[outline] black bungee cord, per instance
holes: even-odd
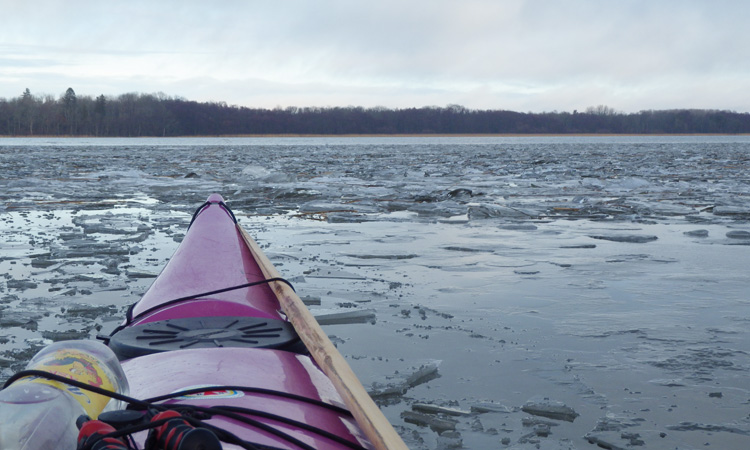
[[[166,301],[133,316],[133,312],[138,303],[138,301],[130,305],[126,313],[125,322],[114,329],[109,336],[98,336],[98,338],[106,342],[115,334],[130,325],[136,320],[162,308],[187,301],[240,289],[262,285],[266,285],[275,282],[280,282],[289,286],[292,290],[296,292],[295,288],[290,281],[280,277],[275,277],[267,279],[255,281],[204,292],[194,294]],[[196,209],[189,225],[188,230],[197,217],[203,210],[213,204],[217,204],[225,210],[231,217],[234,223],[237,224],[237,220],[232,210],[223,202],[213,203],[207,201]]]
[[[53,380],[101,395],[125,402],[129,405],[127,409],[145,411],[150,414],[171,410],[186,414],[181,417],[193,426],[211,430],[223,441],[251,450],[279,450],[275,447],[245,441],[233,434],[216,426],[204,423],[202,419],[194,417],[198,412],[207,418],[219,415],[241,422],[274,435],[305,450],[316,450],[312,446],[277,428],[247,416],[251,415],[275,421],[288,426],[303,429],[355,450],[365,450],[365,447],[317,427],[285,417],[263,411],[246,408],[226,406],[216,406],[207,408],[176,403],[168,405],[154,403],[156,402],[191,394],[220,389],[229,389],[275,396],[302,401],[351,417],[351,412],[335,405],[285,392],[259,388],[236,386],[213,386],[186,390],[144,400],[141,400],[59,375],[39,370],[24,370],[13,375],[4,383],[3,388],[22,378],[29,377],[38,377]],[[137,432],[154,429],[166,423],[168,419],[145,423],[128,425],[114,432],[102,435],[100,439],[125,437]],[[91,450],[95,442],[90,442],[77,450]]]
[[[133,312],[138,302],[131,304],[126,313],[125,322],[119,325],[111,332],[109,336],[99,336],[96,338],[107,342],[118,332],[129,326],[135,321],[151,313],[169,306],[209,296],[250,287],[269,284],[273,282],[281,282],[287,285],[294,291],[294,287],[290,281],[280,277],[270,278],[214,290],[194,294],[166,301],[145,310],[133,316]]]

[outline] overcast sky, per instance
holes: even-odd
[[[380,106],[396,108],[458,104],[474,109],[503,109],[519,111],[580,111],[590,106],[605,105],[625,113],[648,109],[703,108],[750,112],[750,0],[283,0],[263,1],[241,0],[0,0],[0,98],[19,97],[26,87],[35,95],[49,94],[59,97],[71,86],[78,95],[113,96],[129,92],[158,93],[200,101],[218,101],[250,107],[325,106]]]

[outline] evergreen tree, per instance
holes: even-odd
[[[106,100],[103,94],[96,98],[95,103],[94,109],[95,121],[95,135],[99,136],[101,132],[101,128],[104,122],[104,118],[106,113]]]
[[[74,90],[70,87],[69,87],[62,98],[63,113],[67,124],[68,124],[71,135],[75,134],[76,122],[77,98]]]
[[[36,102],[29,89],[27,87],[22,94],[20,101],[20,108],[19,112],[20,118],[20,125],[28,130],[29,135],[34,135],[34,125],[37,114]]]

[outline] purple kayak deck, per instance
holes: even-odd
[[[229,212],[218,204],[224,200],[215,193],[208,200],[209,204],[199,212],[179,247],[157,278],[133,310],[134,316],[172,300],[265,279],[262,273],[243,240]],[[186,317],[225,315],[263,317],[281,319],[278,301],[268,285],[263,285],[212,295],[195,302],[189,302],[166,308],[142,318],[140,322]],[[214,300],[209,303],[204,300]]]
[[[163,320],[216,316],[253,317],[285,320],[277,299],[267,283],[177,302],[173,300],[265,279],[236,226],[233,216],[222,205],[224,200],[215,193],[196,216],[183,241],[167,265],[133,310],[134,321],[128,328]],[[282,350],[225,347],[175,350],[135,357],[122,363],[133,396],[142,399],[165,395],[195,387],[218,386],[237,386],[268,389],[297,395],[345,408],[343,401],[328,378],[308,356]],[[297,399],[240,390],[218,389],[214,392],[197,396],[164,401],[165,404],[180,403],[204,407],[227,406],[255,409],[263,413],[248,413],[243,416],[263,423],[291,436],[290,440],[258,427],[245,424],[233,419],[217,416],[205,422],[230,432],[247,441],[279,448],[299,448],[294,438],[316,449],[339,449],[355,447],[372,448],[354,419],[347,413]],[[266,412],[325,430],[323,434],[263,416]],[[350,443],[344,444],[327,437],[324,433],[330,433]],[[241,448],[231,444],[223,444],[225,449]]]
[[[283,351],[259,349],[225,348],[188,350],[153,354],[124,362],[123,367],[131,386],[131,394],[138,398],[147,398],[208,385],[241,386],[271,389],[300,395],[342,407],[346,407],[328,379],[308,357]],[[225,406],[250,408],[278,415],[314,426],[366,447],[368,442],[353,419],[322,407],[265,394],[257,394],[232,390],[219,390],[202,395],[165,401],[166,405],[172,403],[188,404],[202,407]],[[286,440],[262,430],[225,418],[216,418],[205,422],[230,432],[247,441],[282,448],[297,448]],[[317,449],[340,449],[345,447],[324,437],[269,419],[248,415],[252,418],[272,426]],[[225,449],[241,447],[224,444]]]

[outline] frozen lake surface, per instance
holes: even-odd
[[[291,281],[411,448],[620,449],[750,449],[750,136],[709,137],[371,138],[29,139],[0,139],[0,375],[6,379],[40,348],[53,341],[109,333],[148,286],[180,242],[194,209],[213,192],[222,193],[242,224],[259,241],[283,275]]]

